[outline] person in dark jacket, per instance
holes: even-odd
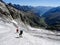
[[[24,30],[20,30],[19,37],[22,37],[23,31]]]

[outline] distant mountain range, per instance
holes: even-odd
[[[45,17],[45,20],[48,25],[53,27],[54,28],[58,30],[60,30],[60,7],[57,7],[53,8],[49,10],[44,14],[43,15],[42,17]]]
[[[22,6],[17,4],[13,4],[9,3],[8,5],[10,5],[17,9],[25,12],[30,11],[31,11],[37,15],[42,15],[46,12],[52,8],[54,7],[52,7],[40,6],[35,7],[31,6]]]
[[[55,30],[59,30],[60,32],[60,7],[53,7],[39,6],[35,7],[31,6],[23,6],[15,4],[10,4],[12,3],[6,4],[5,2],[1,1],[0,2],[0,18],[4,18],[2,19],[10,21],[13,19],[18,21],[19,19],[19,22],[23,22],[25,24],[29,25],[33,27],[38,27],[36,28],[41,27],[46,29]]]

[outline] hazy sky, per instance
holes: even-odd
[[[26,5],[33,6],[60,6],[60,0],[4,0],[5,2],[10,3],[10,2],[14,4]]]

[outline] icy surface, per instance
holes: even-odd
[[[16,34],[16,27],[12,24],[14,23],[4,23],[3,21],[1,22],[0,20],[0,45],[60,45],[60,39],[59,41],[60,37],[59,36],[55,36],[55,34],[54,32],[46,31],[42,30],[44,29],[39,29],[33,28],[28,26],[29,30],[23,29],[27,31],[24,31],[23,36],[19,38],[15,38],[19,36],[17,32]],[[50,39],[49,38],[51,37],[54,37]],[[22,26],[21,28],[23,28]],[[51,35],[50,36],[50,34],[51,34]],[[48,37],[48,38],[47,39],[47,37]],[[55,40],[55,38],[56,38],[56,39]],[[53,36],[53,35],[54,35],[54,36]]]

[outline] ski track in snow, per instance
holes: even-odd
[[[16,38],[18,36],[19,36],[18,33],[15,33],[16,27],[13,26],[13,24],[6,23],[6,24],[2,22],[2,23],[0,22],[0,45],[60,45],[60,41],[57,41],[57,40],[48,39],[44,37],[44,38],[42,37],[41,36],[39,37],[39,36],[36,36],[36,33],[40,34],[40,35],[42,35],[42,33],[38,33],[38,32],[36,32],[35,30],[33,31],[32,29],[31,31],[27,31],[27,32],[25,31],[23,32],[23,37],[22,38],[20,37],[20,38]],[[35,31],[35,33],[34,32]],[[23,28],[23,27],[22,27]],[[37,29],[36,30],[37,30]],[[28,32],[28,33],[27,33]],[[32,32],[32,33],[31,32]],[[52,33],[52,32],[51,33]],[[34,36],[35,35],[35,36]],[[47,36],[48,36],[48,35]]]

